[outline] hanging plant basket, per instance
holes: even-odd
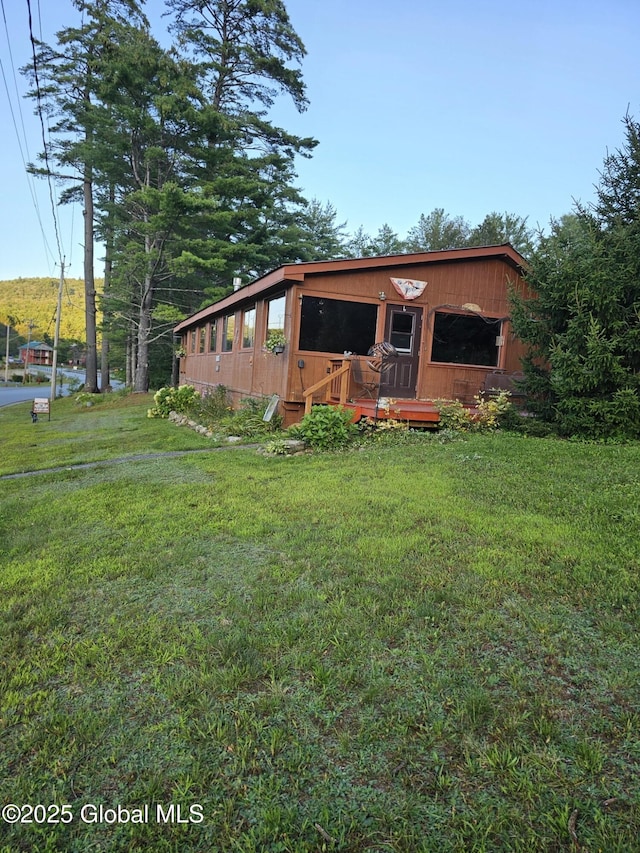
[[[267,350],[276,355],[284,352],[286,347],[287,341],[282,331],[271,331],[269,334],[265,343]]]

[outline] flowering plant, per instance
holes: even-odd
[[[270,330],[265,343],[266,348],[271,352],[273,352],[277,349],[279,351],[283,350],[287,343],[287,340],[282,330]]]

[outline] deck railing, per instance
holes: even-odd
[[[349,379],[351,368],[351,363],[350,359],[331,359],[328,375],[304,391],[303,396],[305,400],[305,414],[310,413],[313,403],[313,394],[324,388],[326,389],[325,401],[339,401],[339,405],[344,405],[347,400],[349,385]]]

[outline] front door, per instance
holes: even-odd
[[[419,363],[423,311],[422,307],[388,304],[386,313],[385,340],[391,343],[397,350],[399,357],[390,359],[391,366],[382,377],[380,388],[380,395],[403,398],[415,398]]]

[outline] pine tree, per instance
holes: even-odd
[[[31,66],[23,69],[35,85],[27,96],[43,104],[55,123],[51,129],[53,141],[49,152],[43,152],[39,158],[47,164],[51,161],[59,167],[55,176],[71,185],[61,197],[61,203],[82,200],[84,220],[84,266],[86,333],[86,370],[85,389],[93,393],[98,391],[97,370],[97,313],[94,264],[95,223],[94,202],[95,156],[98,143],[96,129],[97,87],[102,77],[105,61],[111,51],[114,40],[114,29],[126,22],[135,21],[144,26],[146,21],[136,0],[73,0],[73,4],[81,16],[80,26],[63,28],[57,35],[57,47],[38,44],[35,63],[41,85],[36,85],[35,73]],[[36,174],[48,174],[48,166],[42,169],[31,168]]]
[[[527,219],[511,213],[501,214],[494,211],[486,215],[482,223],[472,229],[468,237],[467,246],[483,246],[498,245],[509,243],[518,251],[526,257],[530,254],[533,248],[533,234],[526,224]]]
[[[441,208],[436,208],[428,215],[421,214],[418,224],[409,230],[406,241],[408,250],[412,252],[443,250],[467,246],[471,226],[461,216],[451,217]]]
[[[541,239],[526,277],[532,294],[513,294],[513,331],[531,348],[524,365],[533,409],[556,425],[562,433],[607,437],[640,437],[640,252],[639,227],[640,217],[638,125],[626,116],[626,145],[607,158],[597,190],[597,201],[590,211],[578,206],[574,215],[553,223],[551,233]]]

